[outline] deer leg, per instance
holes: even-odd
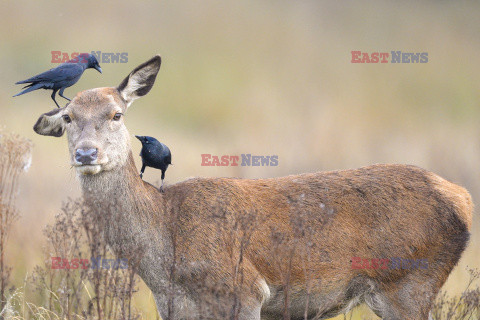
[[[428,320],[430,315],[430,311],[435,297],[441,285],[434,277],[423,269],[419,269],[414,272],[407,275],[404,278],[392,283],[390,287],[388,287],[383,290],[381,289],[366,297],[365,301],[370,308],[380,317],[385,320],[400,320],[404,319],[415,320]]]
[[[259,303],[258,305],[242,307],[238,316],[238,320],[260,320],[261,318],[261,306]]]
[[[382,288],[378,287],[377,290],[379,301],[384,302],[378,313],[374,311],[385,320],[401,319],[418,320],[426,320],[431,318],[431,311],[435,298],[448,277],[448,276],[460,258],[461,249],[459,252],[457,247],[464,248],[468,239],[468,232],[464,231],[460,231],[455,234],[451,235],[449,241],[444,242],[441,250],[444,254],[439,256],[433,255],[423,257],[425,261],[421,266],[417,265],[413,268],[408,269],[408,273],[404,277],[390,283]]]

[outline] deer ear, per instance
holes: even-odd
[[[60,137],[64,134],[65,128],[65,123],[62,117],[62,111],[66,108],[57,108],[49,112],[42,114],[37,121],[33,128],[37,134],[49,136]]]
[[[151,59],[140,65],[131,72],[122,82],[117,88],[121,96],[127,103],[127,107],[136,99],[147,94],[151,89],[155,81],[157,75],[159,71],[161,63],[161,58],[158,54]]]

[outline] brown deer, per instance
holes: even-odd
[[[76,169],[86,201],[93,208],[108,207],[111,212],[105,230],[106,239],[117,255],[124,256],[139,251],[138,273],[152,291],[162,319],[326,319],[345,312],[364,301],[382,319],[427,319],[434,299],[466,247],[472,220],[473,205],[469,193],[463,188],[419,167],[403,165],[375,165],[354,170],[311,173],[270,179],[194,178],[168,186],[162,194],[152,185],[141,180],[131,152],[130,137],[123,120],[124,114],[135,99],[148,93],[154,84],[161,62],[160,56],[155,56],[132,71],[118,87],[93,89],[80,92],[64,107],[41,115],[34,127],[37,134],[60,137],[66,130],[72,166]],[[378,262],[394,258],[403,261],[400,267],[384,266]]]

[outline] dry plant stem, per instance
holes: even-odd
[[[11,226],[18,218],[18,211],[15,206],[15,202],[19,191],[19,178],[22,172],[26,171],[29,167],[31,162],[31,153],[32,145],[30,141],[15,134],[4,134],[0,129],[0,301],[0,310],[4,309],[6,301],[6,295],[9,284],[9,279],[11,268],[6,265],[5,256],[6,243]]]
[[[55,223],[44,230],[47,238],[46,257],[46,266],[36,268],[32,277],[32,283],[39,293],[47,293],[43,302],[44,309],[61,319],[138,319],[137,314],[131,303],[131,299],[136,290],[135,264],[128,265],[129,269],[121,269],[110,261],[108,269],[101,261],[96,267],[91,259],[88,269],[51,269],[51,257],[61,257],[68,260],[76,258],[83,259],[87,257],[106,259],[114,259],[103,236],[103,224],[108,218],[108,210],[114,210],[114,208],[104,208],[100,206],[98,211],[93,211],[86,207],[83,200],[69,200],[55,219]],[[105,216],[99,215],[100,211]]]

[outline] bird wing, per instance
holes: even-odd
[[[160,143],[163,149],[163,154],[165,155],[164,162],[166,164],[171,164],[171,154],[170,150],[165,144],[161,143]]]
[[[167,164],[171,164],[171,156],[170,152],[169,152],[165,159],[165,163]]]
[[[50,82],[54,83],[60,81],[67,81],[72,80],[79,77],[84,71],[84,67],[78,63],[64,63],[57,67],[44,72],[28,79],[20,81],[15,84],[31,83],[46,82]]]

